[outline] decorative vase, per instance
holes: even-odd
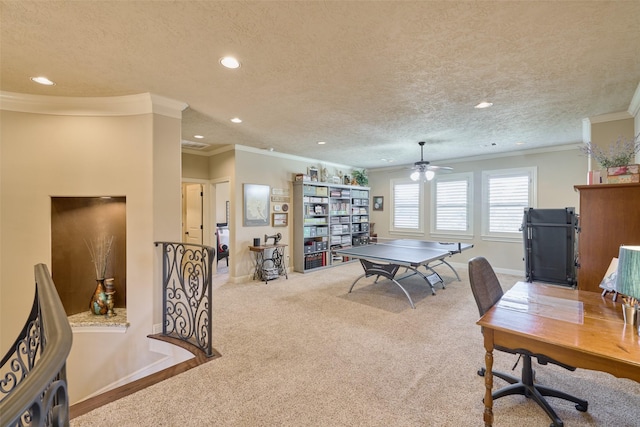
[[[91,312],[96,315],[103,315],[107,313],[108,309],[107,300],[107,296],[105,292],[104,283],[104,279],[96,279],[97,284],[93,295],[91,299],[89,307]]]

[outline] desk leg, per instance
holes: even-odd
[[[485,404],[484,417],[485,427],[491,427],[493,422],[493,400],[492,396],[493,378],[492,368],[493,366],[494,334],[493,330],[485,329],[483,330],[484,340],[484,346],[486,351],[485,356],[485,363],[486,369],[484,377],[485,379],[485,391],[484,404]]]

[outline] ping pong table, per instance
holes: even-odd
[[[351,258],[358,259],[363,267],[364,273],[355,279],[348,292],[351,293],[356,283],[364,277],[376,276],[376,282],[381,277],[387,278],[397,285],[404,293],[408,299],[411,307],[415,309],[411,296],[398,281],[416,275],[421,276],[430,287],[433,295],[435,295],[434,284],[441,283],[445,287],[444,281],[433,268],[443,264],[449,267],[460,282],[460,278],[454,267],[444,259],[473,247],[472,244],[440,242],[402,239],[383,241],[378,238],[378,242],[366,245],[338,249],[334,249],[333,253]],[[405,274],[395,277],[400,268],[405,268]],[[422,266],[427,270],[427,276],[417,269]]]

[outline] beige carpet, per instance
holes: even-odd
[[[105,425],[132,426],[482,426],[484,380],[475,373],[483,365],[484,355],[477,311],[464,269],[458,270],[463,280],[459,282],[444,268],[439,268],[448,286],[433,297],[421,279],[413,278],[403,281],[414,300],[417,309],[411,309],[402,291],[389,281],[375,285],[371,279],[362,279],[352,293],[347,293],[350,283],[362,272],[358,262],[305,275],[296,273],[269,283],[257,282],[242,284],[223,283],[220,275],[214,291],[214,346],[223,357],[72,420],[72,427]],[[640,384],[598,372],[579,370],[573,373],[554,366],[541,366],[536,368],[537,381],[580,396],[589,401],[589,412],[578,412],[571,403],[556,399],[549,399],[566,426],[640,426]],[[495,426],[549,426],[550,420],[535,403],[521,396],[509,396],[494,403]],[[515,356],[496,352],[496,369],[511,370]],[[507,288],[521,278],[499,274],[503,287]],[[496,386],[505,384],[496,378]]]

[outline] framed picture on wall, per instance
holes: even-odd
[[[288,214],[286,213],[273,213],[273,227],[286,227],[288,224]]]
[[[243,226],[262,226],[269,225],[270,220],[269,216],[270,208],[270,201],[269,197],[270,189],[269,185],[247,184],[243,184],[244,196]]]
[[[319,172],[317,168],[313,167],[308,167],[307,170],[307,174],[310,178],[310,181],[317,182],[319,181]]]
[[[383,211],[384,203],[384,197],[382,196],[374,196],[373,199],[373,210],[376,211]]]

